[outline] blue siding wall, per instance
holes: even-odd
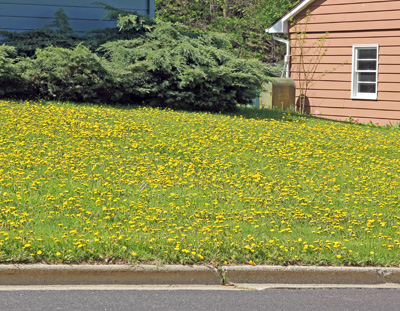
[[[102,20],[106,13],[104,9],[98,5],[92,4],[98,0],[14,0],[0,1],[0,30],[17,31],[31,30],[37,28],[42,28],[52,23],[55,12],[62,7],[69,18],[70,25],[76,32],[82,32],[97,28],[111,27],[115,26],[115,22]],[[155,12],[155,0],[99,0],[98,2],[106,3],[114,7],[134,11],[142,15],[148,15],[153,19]]]

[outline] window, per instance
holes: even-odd
[[[378,67],[378,53],[379,45],[353,45],[352,83],[351,98],[358,99],[362,99],[377,100],[377,89]]]

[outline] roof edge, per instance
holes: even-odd
[[[288,23],[290,19],[299,13],[313,2],[316,0],[304,0],[293,7],[290,11],[285,14],[279,19],[272,24],[269,28],[268,28],[264,30],[268,33],[288,33],[289,27]]]

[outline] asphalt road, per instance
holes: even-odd
[[[348,310],[355,311],[359,310],[366,311],[400,311],[400,289],[361,289],[337,288],[335,289],[271,289],[259,291],[253,290],[64,290],[20,290],[10,291],[6,290],[0,291],[0,311],[53,311],[57,310],[88,311],[120,311],[124,310],[147,311],[155,310],[172,311],[187,310],[191,311],[202,310],[212,311],[217,310],[241,311],[246,310],[284,310],[307,311],[343,311]]]

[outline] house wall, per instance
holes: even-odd
[[[309,20],[307,24],[307,40],[304,45],[306,51],[318,37],[329,31],[324,44],[326,54],[316,68],[314,78],[307,93],[309,107],[305,110],[313,114],[317,113],[328,118],[344,120],[350,117],[359,118],[361,122],[378,122],[382,124],[400,122],[400,19],[400,1],[393,1],[375,0],[371,1],[351,0],[317,0],[309,6]],[[351,99],[352,46],[356,44],[379,44],[378,95],[377,100],[359,100]],[[298,88],[300,84],[299,79],[300,75],[298,51],[295,47],[300,42],[296,41],[295,29],[291,25],[289,33],[292,49],[291,77],[295,79]],[[314,55],[316,49],[309,49],[307,61],[315,64],[316,55]],[[295,20],[305,18],[307,9],[297,16]],[[325,70],[328,74],[322,75]]]
[[[103,21],[106,11],[100,6],[92,3],[97,0],[8,0],[4,1],[0,1],[0,30],[15,31],[22,31],[45,27],[53,22],[55,12],[62,7],[69,18],[70,25],[76,32],[84,32],[95,28],[114,27],[115,21]],[[102,2],[118,8],[134,11],[143,15],[149,15],[154,18],[155,6],[155,0],[100,0],[97,2]]]

